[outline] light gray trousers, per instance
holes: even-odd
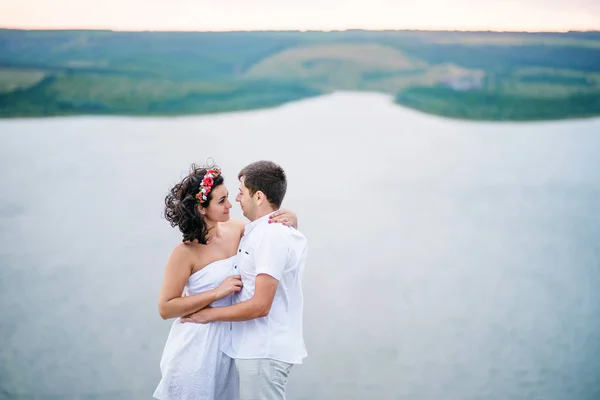
[[[236,359],[235,362],[239,375],[240,387],[240,400],[285,400],[285,390],[289,374],[292,364],[287,363],[270,359]]]

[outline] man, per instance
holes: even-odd
[[[230,333],[231,342],[224,345],[223,351],[233,359],[240,374],[240,400],[285,400],[285,389],[291,366],[301,363],[306,354],[302,333],[303,299],[301,284],[307,253],[307,242],[305,237],[295,229],[279,224],[270,224],[270,215],[279,209],[286,193],[287,183],[285,172],[279,165],[269,161],[259,161],[248,165],[239,173],[240,187],[236,200],[240,203],[244,216],[251,221],[245,228],[236,259],[234,273],[241,275],[243,286],[242,291],[234,295],[234,306],[204,309],[184,320],[194,322],[233,321]]]

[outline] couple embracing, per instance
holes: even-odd
[[[301,363],[306,354],[302,333],[303,302],[302,277],[307,255],[307,240],[297,229],[296,214],[280,209],[287,187],[286,174],[280,166],[270,161],[258,161],[247,166],[238,174],[239,190],[236,199],[249,222],[230,220],[229,211],[232,207],[220,168],[195,168],[169,192],[165,200],[165,216],[173,227],[177,226],[183,235],[183,241],[174,250],[167,264],[159,300],[159,312],[164,319],[175,318],[164,349],[160,365],[162,378],[153,396],[162,400],[275,400],[284,399],[287,380],[292,366]]]

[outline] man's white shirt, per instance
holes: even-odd
[[[235,260],[233,274],[240,274],[244,286],[241,291],[232,295],[234,304],[250,299],[254,296],[256,276],[260,274],[268,274],[279,281],[269,314],[264,317],[241,322],[231,322],[230,339],[225,341],[223,351],[232,358],[247,359],[266,358],[294,364],[301,364],[303,358],[307,355],[303,338],[303,305],[302,280],[307,254],[307,240],[300,232],[293,228],[277,223],[268,224],[269,214],[246,225]]]

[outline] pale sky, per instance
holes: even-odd
[[[485,30],[522,30],[537,31],[600,30],[600,0],[209,0],[0,0],[0,27],[38,29],[71,29],[156,30],[222,31],[227,30],[289,30],[382,29]]]

